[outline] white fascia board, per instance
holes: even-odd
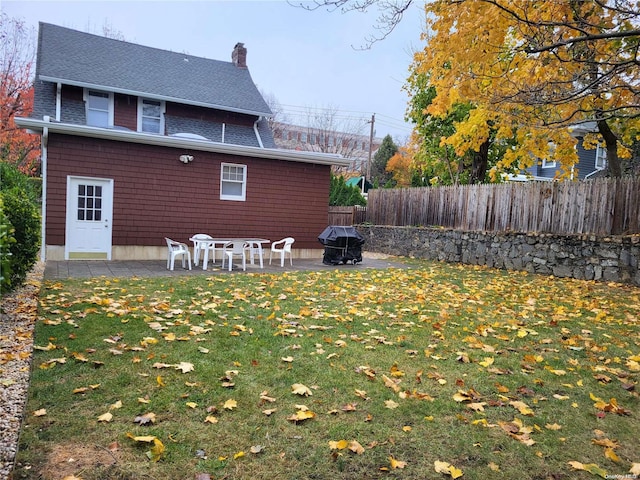
[[[76,81],[40,75],[38,80],[56,83],[60,82],[62,84],[102,91],[142,97],[147,99],[162,100],[180,104],[210,108],[237,113],[266,117],[272,117],[274,114],[267,112],[259,112],[250,110],[246,110],[227,106],[187,100],[186,99],[154,94],[109,86]]]
[[[50,134],[55,133],[126,142],[167,147],[219,153],[251,157],[324,165],[349,166],[352,162],[339,155],[313,152],[243,146],[189,138],[166,136],[115,129],[109,129],[73,124],[52,122],[24,117],[15,117],[15,124],[22,128],[26,128],[41,134],[46,127]]]

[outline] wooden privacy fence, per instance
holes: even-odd
[[[329,206],[328,225],[340,225],[349,226],[365,222],[366,218],[366,207],[358,206]]]
[[[426,187],[403,189],[377,189],[368,191],[368,204],[366,210],[366,222],[376,225],[409,226],[436,226],[469,231],[500,231],[533,232],[561,234],[592,234],[603,235],[640,233],[640,177],[629,177],[616,179],[598,179],[580,182],[534,182],[436,187]]]

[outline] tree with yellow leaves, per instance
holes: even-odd
[[[459,157],[471,152],[481,152],[490,141],[509,146],[490,172],[494,179],[500,172],[527,168],[541,159],[552,159],[559,162],[566,173],[578,161],[570,126],[594,121],[599,133],[587,142],[605,142],[609,171],[612,176],[620,176],[622,172],[620,158],[629,157],[629,150],[640,135],[640,61],[638,57],[640,13],[633,0],[593,1],[568,0],[544,1],[520,0],[436,0],[425,5],[427,23],[425,48],[414,56],[409,83],[423,75],[428,79],[428,87],[435,89],[435,96],[423,112],[435,118],[444,118],[464,104],[473,105],[467,116],[455,123],[455,131],[441,139],[441,147],[451,146]]]

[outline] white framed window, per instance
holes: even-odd
[[[165,102],[163,101],[147,99],[138,97],[137,130],[140,132],[162,134],[164,133],[164,124]]]
[[[247,168],[246,165],[223,163],[221,163],[221,170],[220,199],[225,200],[246,201]]]
[[[86,121],[87,125],[107,128],[113,126],[114,118],[114,100],[113,93],[104,92],[86,89],[84,93],[86,109]]]
[[[604,147],[600,145],[598,145],[596,149],[595,163],[595,167],[597,170],[601,170],[605,168],[606,164],[607,149]]]
[[[546,160],[548,159],[542,159],[542,168],[556,168],[556,161]]]

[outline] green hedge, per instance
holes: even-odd
[[[4,212],[2,197],[0,195],[0,292],[10,291],[12,271],[12,260],[11,245],[15,243],[16,241],[14,237],[15,229]]]
[[[31,181],[14,166],[6,163],[0,163],[0,198],[3,213],[0,217],[0,250],[2,254],[2,293],[23,284],[27,274],[36,261],[40,245],[40,228],[41,224],[39,202],[39,193],[37,184]]]

